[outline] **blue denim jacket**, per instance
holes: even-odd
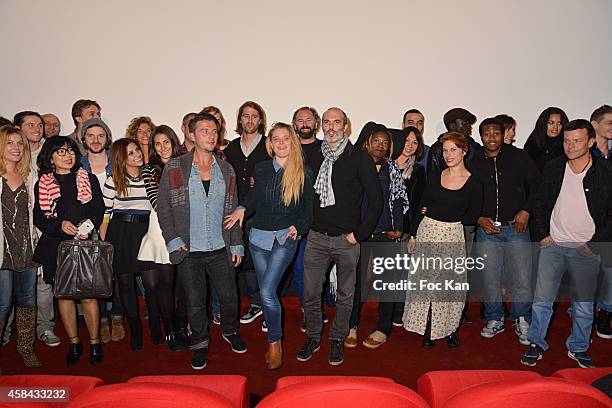
[[[81,163],[84,169],[85,170],[90,173],[93,173],[91,169],[91,165],[88,158],[88,153],[84,154],[81,160]],[[112,175],[112,166],[110,152],[109,150],[106,151],[107,157],[107,165],[105,171],[106,169],[106,176],[109,177]]]
[[[211,168],[210,186],[208,196],[205,191],[199,173],[199,168],[193,163],[188,183],[190,207],[190,252],[205,252],[217,250],[226,247],[222,236],[224,207],[225,183],[221,170],[216,159]],[[173,252],[185,243],[178,237],[167,244],[168,251]],[[230,254],[244,256],[244,250],[241,245],[230,247]]]

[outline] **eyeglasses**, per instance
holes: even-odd
[[[73,148],[60,148],[56,150],[56,152],[58,155],[59,156],[65,156],[66,154],[73,155],[75,154],[75,152]]]

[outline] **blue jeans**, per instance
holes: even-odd
[[[13,299],[13,289],[15,294],[15,306],[22,308],[36,308],[36,288],[37,280],[36,269],[32,269],[21,272],[16,272],[11,270],[3,269],[0,272],[0,321],[5,321],[11,310]]]
[[[597,305],[597,310],[603,310],[612,313],[612,266],[601,267],[601,272],[603,275],[602,279],[602,283],[599,289],[599,293]]]
[[[265,250],[250,243],[250,249],[258,280],[264,315],[268,330],[268,342],[274,342],[282,338],[281,318],[282,312],[280,302],[278,298],[277,291],[280,281],[292,259],[297,249],[298,245],[296,241],[292,239],[287,239],[283,245],[280,245],[276,239],[271,250]]]
[[[528,334],[528,341],[536,344],[546,351],[549,347],[545,340],[546,334],[552,313],[552,306],[560,286],[563,275],[567,269],[569,273],[571,289],[572,331],[566,342],[566,346],[570,352],[585,352],[589,348],[593,319],[593,301],[595,297],[597,282],[597,278],[600,266],[600,259],[599,255],[584,256],[576,249],[552,244],[541,249],[538,265],[538,272],[532,312],[532,321]]]
[[[295,257],[294,270],[293,268],[294,275],[295,287],[298,293],[300,304],[301,306],[303,302],[304,290],[304,255],[308,239],[306,234],[300,240],[298,244],[297,252]]]
[[[123,318],[124,310],[120,298],[118,286],[118,279],[114,279],[114,284],[113,295],[111,298],[103,299],[99,299],[100,319],[102,323],[108,320],[108,306],[109,300],[112,304],[110,311],[111,319],[114,320],[122,320]]]
[[[532,251],[529,230],[522,233],[517,233],[512,225],[501,225],[499,234],[487,234],[481,228],[477,229],[475,248],[476,256],[483,258],[484,268],[481,272],[484,291],[484,316],[487,321],[494,320],[500,321],[504,317],[502,294],[502,271],[511,278],[512,305],[511,320],[523,317],[529,322],[531,318],[530,311],[532,296]]]

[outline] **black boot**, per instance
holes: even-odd
[[[190,340],[188,335],[187,328],[184,326],[180,327],[177,327],[174,334],[175,334],[175,338],[178,343],[182,345],[183,349],[189,349],[190,347]]]
[[[128,323],[130,331],[130,346],[133,351],[142,350],[142,325],[140,319],[136,318],[135,319],[129,318]]]
[[[98,341],[98,343],[90,343],[90,352],[89,361],[91,365],[99,364],[103,362],[103,354],[101,345]],[[98,340],[99,342],[99,339],[91,339],[94,340]]]
[[[152,342],[155,345],[159,345],[163,343],[163,339],[161,331],[161,327],[159,318],[149,313],[149,326]]]
[[[430,349],[434,347],[435,345],[435,340],[431,340],[431,307],[429,308],[427,322],[425,332],[423,336],[422,345],[422,347],[426,349]]]
[[[446,337],[448,347],[454,349],[459,348],[460,344],[459,336],[458,335],[458,331],[456,331],[450,334],[447,338]]]
[[[68,348],[68,353],[66,357],[66,362],[67,366],[71,366],[77,364],[80,360],[83,350],[81,342],[75,343],[71,342],[75,339],[79,340],[78,339],[78,335],[74,337],[69,337],[68,340],[69,341]]]

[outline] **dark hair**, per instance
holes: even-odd
[[[591,114],[590,121],[600,122],[606,114],[612,114],[612,106],[608,105],[602,105],[602,106],[598,108]]]
[[[13,125],[13,121],[12,123],[9,119],[3,118],[5,117],[0,116],[0,127],[7,125]]]
[[[207,113],[199,113],[194,116],[190,121],[188,126],[189,130],[189,133],[194,133],[198,122],[203,121],[209,121],[214,122],[216,126],[218,131],[220,130],[220,124],[216,117],[211,114]]]
[[[415,155],[416,161],[420,161],[423,157],[424,151],[424,141],[421,132],[417,128],[412,126],[409,126],[401,130],[405,139],[412,133],[414,133],[418,144],[417,150],[415,151]],[[417,113],[415,112],[407,112],[410,113]],[[398,153],[401,154],[401,152]],[[404,144],[405,146],[405,141]]]
[[[25,119],[25,117],[30,116],[37,116],[42,122],[44,126],[44,121],[42,117],[38,112],[32,111],[23,111],[16,114],[15,115],[13,120],[13,124],[18,127],[21,127]]]
[[[171,158],[180,156],[180,143],[178,138],[176,134],[172,128],[166,125],[158,125],[153,131],[149,141],[149,165],[157,166],[160,170],[163,169],[164,165],[160,157],[154,148],[155,142],[154,140],[156,135],[162,134],[168,137],[172,146],[172,151]]]
[[[496,119],[502,123],[504,128],[504,131],[509,129],[516,125],[516,120],[512,117],[506,114],[500,114],[494,117],[494,119]]]
[[[582,129],[586,129],[588,134],[588,139],[592,139],[596,137],[596,133],[594,128],[588,120],[584,119],[576,119],[567,123],[564,127],[564,132],[578,130]]]
[[[485,126],[494,125],[498,126],[499,129],[502,134],[504,133],[505,129],[504,123],[497,119],[497,117],[492,117],[494,118],[487,118],[482,121],[479,125],[479,133],[482,138]]]
[[[190,121],[193,116],[197,115],[198,114],[194,112],[190,112],[190,113],[185,114],[182,120],[182,125],[184,126],[188,126],[188,122]]]
[[[115,141],[111,146],[112,177],[118,197],[124,197],[128,195],[128,189],[127,172],[125,166],[128,157],[127,148],[130,144],[133,144],[142,152],[141,148],[136,140],[128,138],[122,138]]]
[[[562,130],[569,121],[567,116],[565,112],[561,109],[557,107],[549,107],[542,112],[539,116],[537,120],[534,128],[527,140],[526,144],[531,142],[536,144],[536,146],[540,149],[544,147],[547,136],[547,123],[551,115],[556,114],[561,115]]]
[[[403,116],[402,123],[405,122],[407,114],[420,114],[421,116],[425,116],[417,109],[410,109],[406,111]]]
[[[292,124],[295,129],[295,124],[296,118],[298,113],[302,111],[310,111],[314,118],[315,126],[313,130],[313,134],[315,135],[319,133],[321,126],[321,119],[318,113],[315,108],[307,106],[305,106],[298,108],[293,114],[292,120]]]
[[[71,170],[74,174],[81,166],[81,158],[82,156],[78,145],[72,138],[64,136],[52,136],[45,141],[37,158],[38,171],[39,177],[45,174],[54,172],[55,168],[52,162],[52,156],[56,151],[65,146],[73,149],[75,153],[75,164]]]
[[[266,116],[265,112],[261,106],[257,103],[252,101],[247,101],[241,105],[238,111],[237,118],[237,123],[235,131],[238,135],[242,135],[243,129],[240,119],[243,113],[244,109],[248,107],[253,109],[257,111],[260,117],[260,122],[258,128],[258,132],[263,135],[265,135],[267,126],[266,123]]]
[[[389,146],[387,150],[386,154],[384,158],[385,161],[389,160],[393,155],[394,146],[393,139],[388,129],[383,125],[379,125],[377,124],[371,131],[368,137],[361,148],[369,154],[370,152],[370,143],[375,133],[382,133],[386,135],[389,141]]]
[[[71,114],[75,126],[78,126],[78,121],[77,123],[76,117],[81,117],[83,110],[91,106],[96,106],[100,111],[101,109],[100,105],[94,100],[83,99],[79,99],[74,103],[72,107]]]

